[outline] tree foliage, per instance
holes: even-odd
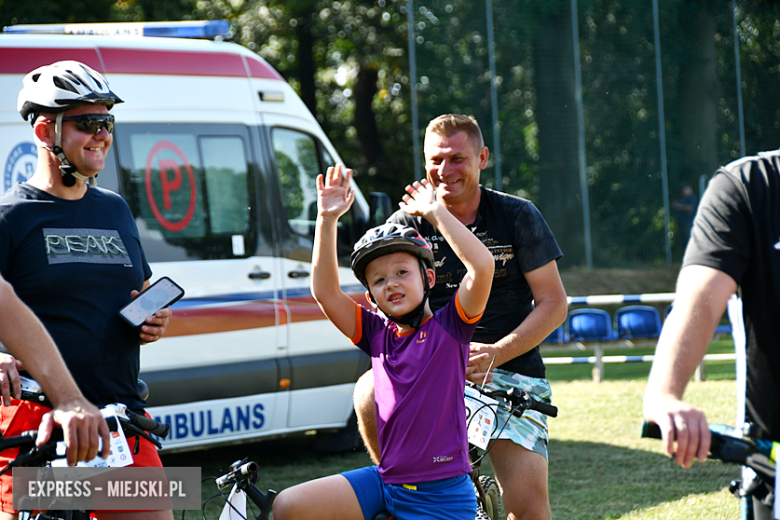
[[[197,3],[193,16],[227,18],[236,30],[235,39],[268,60],[294,87],[321,124],[345,161],[356,170],[356,177],[367,191],[380,190],[400,197],[399,177],[407,175],[411,142],[409,116],[408,68],[405,44],[406,33],[405,16],[401,11],[402,1],[348,1],[300,0],[280,2],[267,0],[228,2],[224,0],[205,0]]]
[[[84,0],[42,0],[35,3],[0,0],[0,24],[24,23],[198,19],[228,19],[236,41],[267,59],[299,93],[357,177],[363,191],[385,191],[398,200],[404,184],[414,179],[410,94],[416,89],[421,131],[429,119],[445,112],[469,113],[479,119],[492,160],[481,178],[484,184],[531,199],[543,211],[565,252],[564,265],[585,263],[584,219],[590,218],[594,265],[605,266],[662,263],[666,261],[666,219],[670,219],[672,235],[677,230],[673,215],[666,215],[662,173],[667,173],[669,196],[673,201],[683,183],[696,187],[718,167],[740,156],[743,140],[747,155],[780,145],[780,109],[775,101],[780,68],[780,7],[768,1],[737,2],[737,33],[730,0],[660,0],[659,42],[655,41],[652,3],[605,0],[578,0],[576,27],[580,38],[574,43],[571,0],[492,0],[494,34],[489,34],[485,0],[413,0],[412,27],[407,26],[407,0]],[[407,42],[413,31],[417,81],[412,85]],[[588,210],[580,180],[580,148],[583,141]],[[658,106],[657,54],[659,50],[663,107]],[[735,36],[738,40],[741,86],[736,80]],[[495,91],[499,122],[494,125],[492,108]],[[574,65],[575,47],[579,54],[580,85]],[[672,236],[676,259],[684,246]],[[582,121],[577,106],[578,87],[582,97]],[[491,75],[491,50],[497,74]],[[500,186],[494,171],[500,161]],[[744,134],[738,124],[743,114]]]

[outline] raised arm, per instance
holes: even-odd
[[[404,212],[424,218],[436,227],[465,266],[467,271],[461,283],[458,294],[461,306],[468,317],[475,317],[483,312],[490,294],[495,266],[495,262],[491,253],[477,237],[472,233],[440,203],[436,199],[436,192],[426,179],[406,187],[407,194],[399,205]]]
[[[736,290],[737,284],[729,275],[708,267],[694,265],[683,268],[678,277],[674,309],[665,322],[656,351],[644,398],[644,417],[660,426],[667,454],[674,454],[676,462],[683,467],[689,467],[695,458],[705,461],[709,450],[710,436],[707,421],[703,411],[681,400],[687,384],[706,352],[715,330],[731,296]]]
[[[329,167],[325,176],[320,174],[317,178],[318,203],[318,214],[316,222],[314,244],[312,256],[312,273],[311,288],[313,296],[329,320],[347,337],[353,338],[356,330],[355,309],[353,300],[341,290],[338,275],[337,246],[337,226],[339,217],[348,211],[354,200],[354,192],[350,187],[352,171],[348,169],[342,173],[342,164],[334,167]]]

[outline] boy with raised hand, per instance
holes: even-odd
[[[488,299],[494,271],[494,260],[489,250],[436,200],[434,190],[425,180],[406,187],[407,194],[399,205],[406,213],[423,217],[440,231],[467,269],[459,290],[449,303],[433,315],[428,304],[428,290],[436,281],[431,246],[412,228],[387,223],[371,230],[355,245],[351,268],[367,290],[367,297],[382,315],[358,306],[338,285],[336,242],[338,218],[348,210],[355,197],[349,186],[352,172],[338,165],[317,178],[318,214],[313,255],[312,293],[329,320],[356,345],[371,356],[375,379],[377,413],[381,455],[379,466],[367,467],[300,484],[281,492],[274,504],[274,520],[317,517],[322,520],[370,520],[381,510],[401,519],[432,518],[473,520],[476,514],[476,499],[471,480],[463,394],[470,339]]]

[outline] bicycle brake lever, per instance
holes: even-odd
[[[144,438],[154,444],[158,449],[162,449],[162,444],[158,441],[152,437],[140,428],[129,422],[125,422],[125,420],[121,420],[123,429],[132,432],[133,436],[140,436]]]
[[[111,408],[114,413],[114,417],[107,418],[107,421],[116,419],[117,423],[117,427],[121,427],[123,430],[132,432],[133,436],[141,436],[155,445],[158,449],[162,449],[162,444],[153,438],[142,429],[134,424],[128,414],[129,411],[126,405],[119,403],[114,403],[106,406],[105,408]],[[139,446],[136,443],[136,448]]]

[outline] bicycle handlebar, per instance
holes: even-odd
[[[723,462],[737,464],[749,467],[773,481],[776,472],[775,465],[770,458],[773,442],[744,435],[737,437],[732,434],[740,431],[724,425],[711,425],[710,430],[711,438],[709,458],[713,460],[719,460]],[[641,437],[645,438],[662,439],[660,427],[655,423],[645,421],[642,426]],[[732,432],[730,436],[727,432]]]
[[[238,461],[231,466],[231,471],[221,476],[216,479],[216,484],[221,488],[227,487],[229,485],[247,480],[254,482],[256,474],[258,470],[258,465],[254,462]]]
[[[7,438],[2,440],[2,449],[9,449],[13,447],[20,447],[20,452],[16,458],[9,462],[6,467],[0,470],[0,475],[4,474],[14,467],[36,464],[51,461],[62,457],[57,452],[56,448],[61,439],[61,435],[58,435],[59,439],[53,435],[49,441],[40,446],[35,446],[35,440],[37,436],[37,431],[27,431],[18,436]],[[21,449],[30,447],[27,451],[22,452]]]
[[[160,423],[141,414],[136,413],[131,410],[127,409],[126,405],[116,403],[107,406],[104,408],[113,408],[116,415],[127,421],[123,426],[126,430],[128,424],[141,430],[162,437],[166,437],[170,429],[170,425],[166,423]],[[42,387],[34,380],[24,376],[20,376],[22,389],[21,395],[21,399],[41,404],[48,407],[53,407],[43,391]],[[138,382],[139,394],[148,396],[148,385],[140,379]],[[134,429],[130,428],[134,435],[138,434],[146,437],[152,442],[159,446],[159,443]]]
[[[0,439],[0,451],[15,448],[20,448],[34,445],[37,437],[37,430],[28,430],[17,436]]]
[[[644,421],[642,427],[641,434],[641,438],[649,438],[661,440],[662,436],[660,428],[658,424],[652,422]]]
[[[218,487],[223,488],[231,484],[234,484],[245,493],[250,500],[260,509],[260,513],[256,516],[256,520],[267,520],[272,508],[277,491],[270,489],[264,495],[254,484],[258,478],[257,472],[259,468],[256,463],[247,459],[243,459],[235,462],[230,467],[231,471],[215,479]]]
[[[519,391],[514,388],[510,388],[508,392],[498,391],[494,391],[493,395],[496,396],[505,398],[516,405],[515,407],[520,406],[524,409],[535,410],[538,412],[551,417],[558,417],[558,407],[533,398],[528,392]],[[506,396],[503,395],[505,392]]]
[[[471,382],[467,382],[467,386],[475,389],[483,395],[492,398],[502,398],[508,402],[510,406],[502,406],[502,408],[518,417],[522,416],[523,412],[529,409],[534,410],[551,417],[557,417],[559,409],[555,406],[536,399],[527,392],[518,390],[514,388],[508,390],[486,390]]]
[[[21,435],[4,439],[0,437],[0,451],[13,448],[27,448],[27,451],[22,452],[4,468],[0,471],[0,475],[15,467],[52,461],[63,456],[57,454],[57,445],[63,438],[62,430],[54,430],[49,441],[40,446],[36,446],[37,431],[30,430],[22,433]],[[169,433],[170,425],[166,423],[160,423],[155,420],[127,409],[126,405],[117,403],[106,406],[103,410],[108,409],[113,410],[113,416],[108,416],[107,421],[110,427],[116,420],[116,428],[121,427],[127,436],[142,436],[160,448],[161,444],[149,435],[147,431],[163,438]],[[39,401],[36,397],[35,401]]]
[[[126,413],[131,424],[160,437],[166,437],[170,430],[170,424],[166,423],[161,423],[144,415],[133,412],[130,410],[126,410]]]
[[[63,456],[57,454],[57,444],[63,439],[61,430],[54,430],[49,441],[40,446],[36,446],[37,430],[23,432],[21,435],[0,440],[0,451],[16,447],[29,448],[26,452],[22,452],[1,471],[0,476],[13,467],[50,462]],[[126,409],[124,405],[113,404],[106,407],[113,409],[119,424],[128,436],[142,436],[160,448],[160,443],[155,439],[149,436],[144,430],[163,436],[167,435],[169,428],[168,424],[159,422]]]

